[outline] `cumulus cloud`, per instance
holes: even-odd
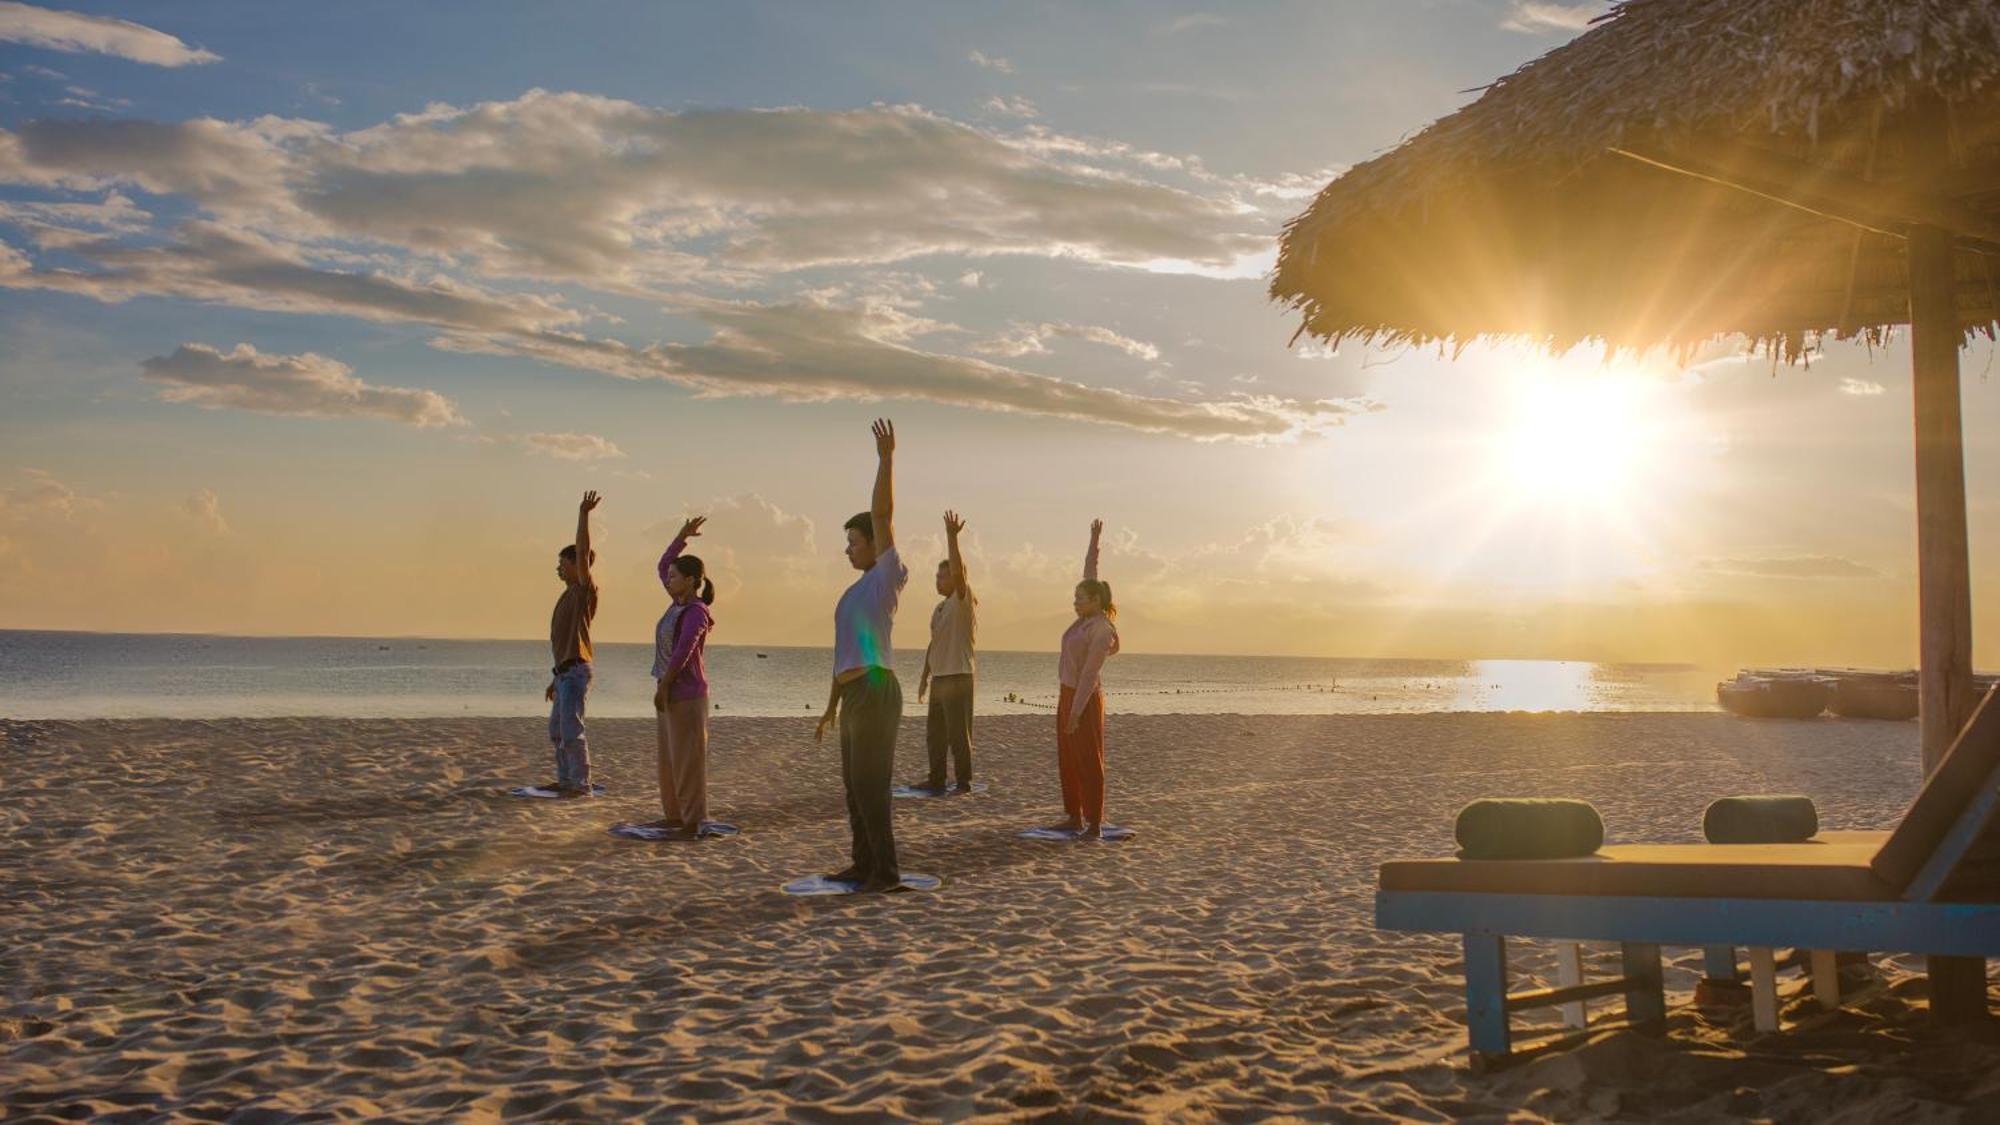
[[[227,535],[230,529],[222,513],[218,495],[213,490],[204,488],[189,496],[183,503],[183,511],[210,533],[216,535]]]
[[[971,349],[980,354],[1013,357],[1048,353],[1047,341],[1058,337],[1078,339],[1116,349],[1136,358],[1151,362],[1159,359],[1160,351],[1155,345],[1123,335],[1110,328],[1095,325],[1044,322],[1039,324],[1017,325],[1010,334],[976,342]]]
[[[1589,0],[1567,3],[1548,0],[1515,0],[1501,25],[1503,29],[1528,33],[1542,33],[1552,31],[1580,32],[1588,28],[1592,21],[1605,13],[1609,7],[1607,0]]]
[[[644,347],[562,333],[515,336],[446,335],[438,346],[475,353],[520,355],[625,377],[668,379],[710,396],[766,395],[793,401],[906,398],[1113,425],[1204,440],[1290,440],[1378,408],[1367,400],[1294,400],[1241,394],[1221,401],[1194,401],[1141,395],[1029,373],[984,360],[922,350],[914,341],[944,327],[883,304],[839,306],[808,301],[770,303],[690,301],[685,309],[711,326],[711,338],[703,344],[663,343]]]
[[[968,53],[968,60],[981,68],[1004,74],[1014,74],[1016,69],[1014,63],[1007,58],[988,55],[981,51],[975,49]]]
[[[1848,559],[1835,556],[1802,556],[1735,559],[1728,558],[1703,560],[1699,565],[1702,569],[1718,573],[1744,576],[1785,579],[1850,578],[1881,578],[1879,571]]]
[[[582,315],[540,296],[496,293],[444,276],[421,277],[380,272],[347,272],[322,268],[291,247],[228,229],[218,223],[196,222],[181,227],[172,243],[134,245],[111,238],[77,240],[65,248],[96,266],[94,270],[36,269],[26,256],[0,242],[0,288],[43,289],[76,293],[113,303],[139,296],[166,296],[277,312],[350,316],[368,320],[421,322],[480,332],[533,331],[577,323]]]
[[[546,432],[521,435],[518,440],[531,451],[562,460],[579,462],[621,459],[627,455],[614,443],[598,435],[567,432]]]
[[[734,302],[687,295],[697,282],[736,286],[810,267],[878,265],[926,255],[1037,255],[1144,269],[1202,270],[1226,276],[1271,247],[1262,212],[1240,201],[1259,189],[1210,174],[1196,161],[1030,128],[1013,135],[975,128],[917,108],[665,111],[605,97],[532,91],[512,101],[434,107],[350,133],[299,119],[39,122],[0,133],[0,182],[68,195],[62,202],[0,203],[0,219],[24,234],[35,255],[0,240],[0,288],[59,290],[111,303],[148,295],[268,311],[435,326],[437,347],[684,385],[703,395],[759,395],[791,400],[907,398],[1089,421],[1202,439],[1279,440],[1321,430],[1372,404],[1239,395],[1216,401],[1149,396],[1036,375],[982,359],[917,346],[919,337],[964,332],[913,313],[937,286],[922,277],[879,284],[825,283],[798,296]],[[586,324],[617,319],[515,283],[519,279],[649,297],[710,329],[706,342],[633,343],[584,333]],[[1017,327],[1012,343],[987,344],[986,355],[1030,354],[1055,338],[1080,339],[1158,363],[1159,348],[1100,325],[1045,323]],[[174,227],[156,226],[126,191],[192,205],[149,207],[176,215]],[[225,392],[206,386],[174,392],[211,400]],[[959,285],[984,287],[979,269],[966,269]]]
[[[0,516],[11,520],[40,515],[51,515],[68,518],[86,510],[102,506],[100,500],[83,495],[45,470],[27,467],[20,471],[27,481],[8,488],[0,488]]]
[[[1868,380],[1846,377],[1841,380],[1838,390],[1842,394],[1861,397],[1873,397],[1886,393],[1886,387],[1882,384]]]
[[[169,68],[220,62],[220,56],[204,49],[192,47],[173,35],[127,20],[45,8],[0,0],[0,40],[69,53],[98,53]]]
[[[986,98],[981,104],[988,111],[1005,116],[1027,119],[1039,117],[1039,111],[1035,103],[1025,97],[993,95]]]
[[[0,136],[0,181],[76,188],[129,186],[184,196],[231,225],[294,241],[333,239],[370,242],[471,264],[486,274],[576,281],[613,292],[694,280],[730,280],[819,266],[887,263],[928,255],[1038,255],[1141,268],[1172,261],[1221,272],[1268,251],[1272,224],[1237,202],[1237,192],[1190,175],[1187,188],[1105,166],[1138,163],[1156,173],[1188,171],[1185,163],[1137,160],[1132,149],[1041,132],[1012,136],[986,131],[916,108],[668,111],[591,95],[532,91],[513,101],[431,109],[345,134],[313,122],[268,118],[250,122],[43,121]]]
[[[292,355],[264,355],[245,342],[226,354],[202,344],[183,344],[169,355],[150,358],[140,364],[146,378],[161,385],[160,396],[168,401],[189,403],[209,408],[233,408],[268,414],[315,417],[360,417],[384,419],[422,428],[446,426],[463,422],[449,400],[429,390],[371,385],[353,376],[348,365],[311,353]]]

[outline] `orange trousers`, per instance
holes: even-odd
[[[1102,693],[1094,693],[1085,705],[1080,723],[1074,733],[1068,732],[1068,721],[1075,693],[1073,688],[1064,685],[1061,689],[1056,719],[1058,760],[1065,812],[1071,818],[1093,825],[1102,825],[1105,793],[1104,726]]]

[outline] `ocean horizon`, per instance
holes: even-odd
[[[311,637],[0,630],[0,716],[17,719],[523,716],[545,714],[546,642],[402,637]],[[1714,710],[1714,672],[1689,664],[1507,659],[1413,659],[1130,653],[1114,658],[1105,673],[1107,711],[1126,714],[1415,714],[1449,712],[1641,712]],[[712,645],[706,652],[716,716],[807,716],[823,707],[831,658],[825,647]],[[977,707],[982,714],[1050,713],[1055,703],[1056,653],[994,650],[980,652]],[[597,718],[651,715],[650,644],[598,644],[589,713]],[[896,661],[908,715],[920,713],[915,696],[923,649],[900,649]]]

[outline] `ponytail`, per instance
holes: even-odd
[[[673,560],[670,565],[683,576],[700,584],[698,598],[705,605],[713,606],[715,598],[715,588],[711,580],[706,577],[704,561],[697,556],[683,555]]]

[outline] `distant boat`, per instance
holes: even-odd
[[[1877,672],[1842,670],[1833,674],[1835,688],[1830,707],[1835,714],[1845,717],[1907,722],[1919,716],[1918,675],[1914,672]]]
[[[768,659],[768,654],[760,652],[756,654],[756,659]]]
[[[1813,718],[1825,711],[1833,698],[1836,680],[1816,675],[1808,669],[1787,669],[1774,672],[1741,672],[1734,680],[1717,683],[1717,701],[1724,709],[1739,716],[1758,718]]]

